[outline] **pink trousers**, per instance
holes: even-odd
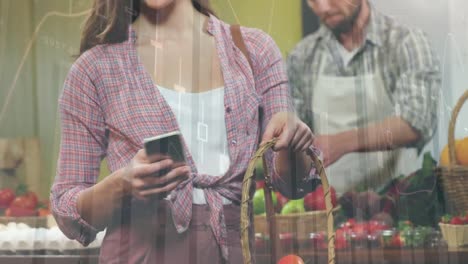
[[[198,264],[234,263],[238,264],[243,262],[240,241],[240,207],[236,205],[225,205],[224,210],[228,235],[229,262],[222,261],[220,248],[217,244],[209,223],[209,209],[207,205],[193,205],[192,218],[189,229],[182,234],[178,234],[171,219],[171,215],[165,201],[148,203],[135,203],[115,215],[113,223],[108,228],[101,248],[100,263],[132,263],[179,264],[187,263]]]

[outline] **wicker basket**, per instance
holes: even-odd
[[[259,149],[251,160],[243,180],[242,191],[241,218],[241,242],[245,264],[251,264],[252,259],[250,239],[254,235],[249,233],[251,224],[250,215],[252,203],[251,202],[250,192],[253,182],[255,167],[258,160],[263,157],[263,166],[267,166],[263,156],[265,152],[275,144],[277,140],[275,139],[271,141],[261,145]],[[271,192],[271,184],[270,177],[268,173],[268,168],[264,168],[265,182],[265,197],[267,225],[263,225],[262,229],[268,226],[268,232],[270,236],[271,263],[273,264],[277,262],[276,248],[278,235],[278,230],[292,232],[299,231],[300,221],[296,219],[302,219],[303,214],[298,214],[279,216],[275,215]],[[329,184],[321,161],[312,152],[310,155],[313,160],[321,178],[323,187],[325,191],[326,217],[322,217],[322,212],[312,212],[308,214],[316,218],[318,213],[320,219],[326,219],[326,224],[328,236],[328,264],[335,264],[335,244],[333,210],[329,188]],[[257,232],[259,227],[256,226]],[[305,223],[302,228],[305,228]]]
[[[463,105],[468,99],[468,89],[459,100],[453,110],[449,126],[448,135],[449,166],[441,166],[437,168],[436,172],[442,183],[445,195],[447,209],[450,213],[459,214],[468,211],[468,189],[467,185],[468,179],[468,167],[459,165],[457,163],[455,151],[455,140],[454,136],[455,124],[459,113]]]
[[[286,233],[292,233],[297,235],[297,239],[301,240],[309,238],[309,234],[323,231],[327,231],[327,210],[321,211],[313,211],[302,213],[295,213],[284,215],[275,215],[276,232],[279,234]],[[266,215],[256,215],[254,218],[255,233],[260,233],[264,235],[269,233],[268,223]],[[336,206],[333,210],[334,215],[341,208]]]

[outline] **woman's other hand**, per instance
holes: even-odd
[[[127,195],[130,194],[139,199],[145,200],[152,196],[157,196],[161,198],[174,189],[182,182],[188,179],[190,175],[190,167],[185,165],[181,166],[175,166],[174,162],[168,157],[161,157],[161,159],[152,163],[149,161],[145,149],[140,149],[130,162],[123,170],[121,177],[124,183],[124,191]]]

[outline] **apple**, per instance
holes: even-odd
[[[306,210],[309,211],[322,210],[326,210],[325,199],[324,194],[324,190],[322,185],[320,185],[312,192],[307,194],[304,198],[304,205]],[[334,188],[330,186],[330,190],[332,203],[332,206],[335,207],[337,203],[336,192]]]
[[[304,203],[304,199],[299,199],[297,200],[291,200],[284,205],[281,211],[281,213],[282,215],[295,213],[303,213],[305,212]]]
[[[256,190],[261,189],[265,186],[265,180],[256,180]]]
[[[266,212],[265,200],[265,196],[264,189],[259,189],[255,191],[252,201],[253,199],[254,214],[257,215],[262,214]],[[276,195],[272,194],[273,206],[275,207],[277,203],[277,200]]]

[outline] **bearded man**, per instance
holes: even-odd
[[[314,144],[323,151],[323,158],[331,183],[339,194],[353,189],[375,189],[393,177],[412,172],[417,168],[418,155],[433,135],[437,122],[437,105],[441,82],[440,65],[427,37],[421,30],[408,27],[381,13],[367,0],[307,0],[309,6],[320,19],[320,28],[314,33],[304,38],[288,56],[288,72],[291,90],[298,114],[312,129],[317,136]]]

